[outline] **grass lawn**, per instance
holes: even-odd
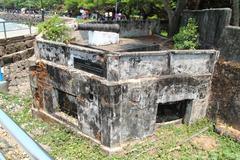
[[[127,147],[124,151],[124,153],[114,156],[108,156],[102,152],[99,146],[86,139],[75,135],[70,131],[56,124],[50,124],[42,121],[31,116],[30,108],[31,104],[31,98],[29,97],[20,98],[20,97],[3,94],[0,94],[0,107],[5,111],[40,144],[56,159],[68,160],[85,159],[89,160],[94,159],[115,160],[122,159],[126,160],[135,159],[150,160],[159,159],[163,160],[174,159],[188,159],[195,160],[193,159],[234,160],[240,160],[240,144],[235,142],[229,138],[220,136],[213,131],[213,123],[212,123],[205,119],[191,126],[183,125],[170,125],[159,128],[152,137],[144,139],[143,143]],[[205,127],[210,127],[207,131],[185,143],[178,147],[176,146]]]

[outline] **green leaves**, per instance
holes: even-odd
[[[195,49],[199,47],[198,40],[199,35],[198,32],[198,27],[196,23],[195,19],[191,18],[188,21],[188,22],[187,26],[181,27],[179,33],[173,36],[174,44],[174,48],[177,49]]]
[[[43,22],[38,25],[38,32],[43,34],[43,38],[54,41],[63,42],[68,42],[70,39],[69,34],[70,30],[71,29],[67,27],[62,19],[57,16],[55,16],[49,19],[44,22]]]
[[[37,9],[41,9],[41,0],[0,0],[0,4],[1,6],[5,6],[7,8],[15,8],[15,7],[19,9],[22,8],[28,8]],[[43,8],[47,9],[54,8],[56,5],[61,4],[62,0],[42,0]]]

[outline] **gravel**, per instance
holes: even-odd
[[[13,160],[29,160],[29,158],[28,156],[17,143],[16,143],[14,139],[12,139],[10,135],[5,131],[3,127],[0,126],[0,149],[1,153],[5,156],[6,159]]]

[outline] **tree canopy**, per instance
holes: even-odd
[[[3,7],[11,9],[29,8],[34,9],[41,9],[41,7],[48,9],[50,9],[54,8],[59,4],[63,3],[63,0],[0,0],[0,5]],[[42,1],[42,6],[41,4]]]

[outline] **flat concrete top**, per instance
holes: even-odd
[[[151,35],[153,36],[148,36],[132,38],[120,38],[120,42],[117,44],[113,44],[102,46],[89,46],[87,40],[80,40],[72,41],[71,44],[87,47],[93,48],[95,49],[107,51],[112,52],[119,52],[138,51],[145,51],[152,50],[150,51],[157,50],[163,50],[172,49],[173,47],[172,43],[169,39],[159,36]]]

